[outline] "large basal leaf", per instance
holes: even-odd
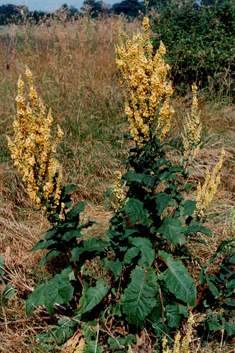
[[[63,240],[67,241],[67,242],[74,238],[78,238],[76,237],[82,238],[82,234],[76,229],[71,229],[73,230],[70,230],[63,235]]]
[[[179,313],[179,308],[177,304],[173,305],[167,305],[165,308],[165,312],[164,314],[167,319],[167,323],[169,327],[173,328],[177,328],[178,327],[181,320],[181,315]]]
[[[177,299],[181,300],[186,303],[193,307],[197,304],[195,303],[196,297],[196,287],[193,278],[189,274],[187,270],[183,264],[178,258],[174,260],[172,256],[164,251],[159,251],[159,255],[164,261],[167,264],[168,268],[163,274],[163,278],[167,287],[171,293],[173,293]]]
[[[206,228],[201,225],[193,225],[191,226],[190,226],[186,228],[184,228],[184,232],[185,234],[189,234],[199,232],[206,235],[211,236],[212,236],[212,234],[210,230]]]
[[[143,325],[143,322],[148,314],[150,314],[156,303],[155,296],[159,288],[157,281],[157,276],[152,268],[143,268],[139,266],[136,266],[131,275],[131,282],[124,292],[121,298],[121,304],[123,311],[127,316],[128,320],[132,323],[141,326]]]
[[[235,334],[235,323],[230,323],[225,321],[225,329],[228,335],[231,335]]]
[[[129,220],[133,222],[134,223],[138,222],[143,225],[148,225],[149,221],[148,219],[149,215],[148,211],[144,208],[144,206],[143,202],[142,202],[137,199],[132,198],[130,199],[129,199],[127,203],[121,210],[127,214],[128,214]]]
[[[103,279],[99,279],[101,280],[98,280],[95,287],[89,287],[88,290],[84,291],[83,304],[82,309],[82,313],[85,313],[91,310],[102,301],[102,300],[107,294],[109,290],[108,282]]]
[[[162,226],[157,230],[158,233],[163,234],[164,238],[169,239],[173,246],[178,244],[183,245],[186,241],[185,236],[183,232],[183,228],[182,228],[180,220],[176,218],[171,218],[173,217],[169,216],[165,218],[164,219]]]

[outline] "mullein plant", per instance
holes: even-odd
[[[87,342],[88,351],[103,351],[97,341],[98,334],[93,340],[94,330],[101,325],[109,337],[107,341],[111,348],[128,349],[136,338],[134,334],[119,338],[111,332],[112,326],[122,325],[123,331],[136,333],[144,325],[151,328],[156,337],[162,337],[163,331],[167,334],[179,327],[182,320],[188,316],[188,307],[196,307],[197,292],[195,284],[186,266],[193,260],[186,243],[192,241],[201,242],[200,233],[211,234],[199,221],[202,217],[204,210],[219,184],[218,173],[222,163],[222,156],[211,177],[207,177],[204,186],[198,188],[197,202],[192,200],[185,200],[183,195],[193,184],[187,184],[187,165],[190,157],[194,157],[200,143],[200,123],[197,111],[196,87],[193,88],[193,106],[185,126],[184,144],[185,150],[185,166],[174,166],[166,157],[164,148],[164,139],[168,133],[174,111],[170,104],[170,98],[173,92],[171,84],[168,80],[169,67],[164,60],[165,48],[162,42],[154,56],[149,36],[149,19],[143,18],[143,36],[139,31],[132,39],[119,29],[119,44],[116,48],[117,64],[120,74],[120,81],[125,99],[125,112],[129,123],[130,133],[126,138],[133,141],[129,156],[125,163],[127,171],[124,175],[117,171],[115,185],[107,191],[107,195],[113,194],[116,201],[112,203],[115,211],[104,239],[83,237],[82,230],[92,225],[92,221],[79,225],[80,212],[84,211],[86,201],[71,207],[71,199],[70,192],[77,188],[73,185],[62,186],[62,169],[54,156],[57,144],[63,133],[59,127],[53,144],[50,129],[52,121],[51,112],[46,116],[44,107],[38,98],[33,86],[32,75],[27,67],[26,73],[29,83],[29,96],[31,104],[26,105],[23,90],[23,82],[21,78],[18,83],[17,109],[18,115],[14,124],[15,140],[8,140],[14,162],[23,176],[29,195],[46,213],[52,226],[43,236],[32,250],[43,249],[49,250],[42,260],[42,266],[52,257],[62,257],[63,269],[48,282],[40,284],[26,301],[26,312],[29,316],[36,306],[45,305],[49,313],[53,316],[55,305],[64,304],[75,309],[74,318],[58,320],[59,328],[51,331],[51,336],[57,337],[59,344],[71,335],[77,322],[84,323],[83,333]],[[100,264],[92,267],[92,263]]]

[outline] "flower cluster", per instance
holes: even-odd
[[[51,140],[51,126],[53,119],[50,110],[47,117],[45,113],[45,106],[38,97],[37,93],[33,85],[33,78],[32,74],[28,68],[26,68],[26,75],[29,85],[29,96],[31,103],[26,104],[24,96],[24,83],[20,76],[18,82],[18,94],[16,98],[17,106],[17,117],[13,123],[14,133],[14,141],[8,137],[8,145],[10,149],[12,158],[19,171],[23,176],[23,180],[26,186],[28,193],[32,199],[45,210],[54,213],[59,203],[61,191],[62,172],[62,168],[59,163],[54,157],[57,145],[64,133],[58,125],[57,135],[53,144]]]
[[[203,186],[199,183],[197,187],[197,194],[196,201],[197,201],[195,213],[199,216],[201,216],[204,214],[204,210],[209,204],[212,200],[215,194],[220,183],[220,175],[218,174],[222,166],[224,156],[226,151],[222,150],[220,159],[218,163],[215,167],[211,175],[210,174],[208,170],[207,169],[205,181]]]
[[[114,195],[115,199],[115,203],[112,202],[112,205],[115,211],[116,212],[120,212],[121,208],[125,205],[128,200],[124,189],[126,185],[126,183],[125,183],[122,185],[120,181],[121,177],[122,177],[121,172],[118,171],[114,173],[116,180],[113,186],[112,187],[112,194]]]
[[[142,24],[144,31],[143,35],[139,32],[133,36],[132,40],[128,37],[126,33],[119,29],[119,44],[116,48],[116,61],[120,74],[120,80],[126,104],[125,110],[130,126],[130,132],[135,141],[140,145],[145,141],[149,141],[154,134],[162,141],[170,129],[171,118],[174,112],[173,108],[169,104],[170,99],[173,92],[170,82],[167,81],[167,77],[170,67],[165,63],[163,58],[166,51],[165,46],[161,43],[155,56],[153,56],[153,47],[149,38],[149,20],[145,17]]]
[[[200,115],[198,112],[197,85],[196,87],[195,83],[192,87],[193,96],[193,100],[192,104],[191,113],[186,117],[186,121],[184,126],[185,134],[185,135],[182,134],[183,139],[184,153],[184,157],[187,158],[188,154],[188,153],[192,154],[193,158],[195,157],[199,150],[199,146],[201,139],[201,132]]]
[[[195,322],[194,318],[192,313],[191,312],[187,322],[188,324],[187,330],[186,333],[181,342],[180,343],[181,338],[181,334],[182,333],[178,332],[175,337],[173,350],[170,349],[167,345],[168,342],[167,341],[166,337],[164,337],[162,343],[163,353],[189,353],[190,351],[189,346],[191,339],[192,334],[193,326]]]

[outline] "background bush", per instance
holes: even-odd
[[[182,91],[190,84],[195,81],[199,84],[200,88],[209,87],[213,87],[216,91],[221,90],[230,96],[234,95],[235,89],[234,79],[235,65],[234,59],[235,51],[235,45],[234,41],[235,31],[235,5],[234,1],[229,1],[218,4],[216,7],[208,6],[201,6],[199,10],[194,9],[191,4],[186,4],[180,8],[178,5],[169,5],[164,8],[160,16],[155,16],[153,26],[154,37],[153,42],[156,49],[162,40],[167,49],[167,58],[169,63],[172,68],[172,78],[175,85],[178,85],[178,90]]]

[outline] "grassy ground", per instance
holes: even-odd
[[[41,255],[40,251],[31,254],[30,250],[37,241],[37,234],[46,229],[48,225],[43,215],[30,200],[26,193],[19,174],[13,166],[6,142],[6,134],[12,135],[12,124],[16,109],[15,98],[17,94],[16,82],[21,73],[24,79],[25,64],[29,66],[34,75],[36,88],[47,108],[51,107],[55,123],[59,123],[65,132],[63,140],[58,150],[58,158],[63,163],[64,173],[64,183],[71,182],[78,185],[78,190],[74,197],[74,201],[89,200],[84,217],[99,222],[94,230],[95,234],[103,235],[107,228],[111,212],[104,207],[103,202],[104,193],[113,182],[113,171],[123,169],[121,162],[126,155],[127,148],[123,139],[123,132],[128,131],[124,115],[123,100],[118,81],[118,76],[115,64],[114,46],[118,39],[112,25],[112,20],[131,34],[141,23],[137,20],[130,23],[119,17],[94,21],[88,18],[83,18],[75,22],[47,22],[37,26],[26,24],[19,26],[13,25],[0,31],[0,177],[0,252],[4,258],[7,271],[5,282],[10,283],[15,287],[16,294],[14,298],[0,306],[0,352],[45,352],[36,341],[35,336],[54,322],[45,312],[41,311],[27,318],[24,312],[24,300],[33,288],[49,275],[47,269],[42,270],[39,265]],[[213,203],[208,209],[204,222],[213,230],[214,238],[209,240],[211,246],[198,248],[197,252],[205,262],[211,257],[221,239],[233,235],[235,231],[233,211],[235,192],[235,129],[233,125],[235,106],[226,98],[209,97],[204,93],[200,98],[200,107],[203,126],[203,144],[196,160],[195,168],[191,170],[190,177],[194,182],[203,181],[206,168],[212,169],[218,161],[222,145],[227,150],[222,173],[222,183]],[[180,138],[184,118],[190,106],[191,93],[184,97],[174,97],[172,104],[176,111],[171,133],[168,138],[169,150],[172,160],[179,160]],[[223,340],[222,334],[215,337],[215,342],[204,346],[195,338],[192,352],[234,352],[233,344]],[[151,348],[146,337],[139,338],[139,352],[150,352]],[[61,351],[54,345],[53,352]]]

